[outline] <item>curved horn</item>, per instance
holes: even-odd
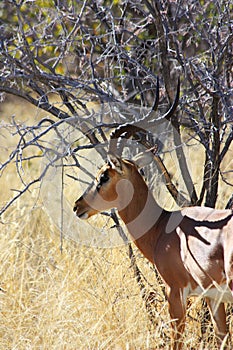
[[[159,79],[157,76],[156,83],[156,89],[155,98],[151,111],[135,124],[129,124],[129,123],[121,125],[112,132],[110,136],[109,148],[108,152],[114,154],[121,155],[124,146],[123,141],[124,139],[128,139],[136,134],[137,134],[138,138],[137,140],[142,143],[143,141],[146,142],[146,134],[148,133],[146,130],[136,124],[146,120],[151,115],[152,111],[156,111],[158,107],[159,103]],[[143,137],[141,136],[144,135]],[[119,141],[119,146],[118,144]]]
[[[124,146],[122,140],[132,137],[148,149],[154,149],[154,146],[151,141],[153,138],[151,133],[140,126],[141,123],[146,121],[144,120],[149,116],[151,111],[146,117],[134,124],[129,124],[129,123],[121,125],[112,132],[110,136],[109,149],[109,153],[118,154],[120,157]],[[166,119],[170,119],[174,113],[177,107],[179,102],[180,88],[180,79],[178,79],[177,89],[175,99],[172,105],[168,111],[158,120],[160,121]],[[153,110],[157,109],[159,101],[159,80],[157,77],[156,94],[156,98],[153,106]],[[119,146],[117,145],[119,141]],[[154,122],[156,123],[156,119]]]
[[[180,78],[178,78],[177,89],[175,99],[173,102],[172,106],[170,108],[162,117],[163,119],[165,118],[169,120],[170,120],[170,119],[173,115],[177,107],[179,102],[180,88]]]
[[[143,145],[148,149],[152,147],[151,138],[152,140],[152,134],[148,131],[141,127],[137,125],[131,124],[123,124],[113,131],[110,136],[109,149],[109,153],[117,154],[120,157],[124,146],[123,141],[132,137],[134,137],[135,140]]]
[[[178,205],[184,205],[185,202],[188,206],[190,204],[186,199],[177,189],[173,183],[171,179],[170,175],[163,162],[159,155],[157,154],[157,150],[156,146],[153,142],[152,134],[148,131],[136,124],[123,124],[117,128],[112,132],[110,137],[109,152],[113,154],[115,150],[114,147],[117,147],[117,143],[120,138],[124,139],[128,139],[133,136],[135,140],[140,143],[148,149],[153,155],[159,169],[165,180],[166,185],[173,198],[174,198]],[[174,113],[177,107],[179,101],[180,85],[180,80],[178,80],[176,95],[175,99],[171,107],[166,114],[159,119],[170,119]]]
[[[156,111],[158,107],[159,101],[159,79],[157,76],[156,87],[156,92],[154,104],[153,103],[152,110],[155,111]]]

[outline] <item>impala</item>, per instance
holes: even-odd
[[[149,152],[142,156],[138,156],[136,160],[122,159],[120,155],[112,154],[112,149],[109,154],[107,163],[100,169],[94,182],[75,203],[74,210],[79,219],[87,219],[93,215],[107,209],[116,208],[121,218],[124,222],[137,247],[150,262],[155,265],[165,283],[172,328],[171,337],[172,349],[179,350],[182,346],[181,337],[184,330],[187,299],[190,296],[202,296],[206,298],[216,333],[216,339],[219,347],[224,344],[229,336],[227,332],[226,317],[224,303],[233,303],[233,214],[231,210],[218,210],[210,208],[194,206],[171,212],[161,208],[155,200],[146,183],[138,170],[150,161]],[[116,138],[127,131],[129,137],[138,132],[142,132],[142,128],[129,125],[119,128],[112,136],[112,141],[116,142]],[[174,104],[170,112],[174,113]]]

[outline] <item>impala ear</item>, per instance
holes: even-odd
[[[112,169],[116,170],[118,173],[122,174],[123,170],[121,158],[118,157],[112,154],[108,154],[107,156],[108,160],[108,164],[112,167]]]
[[[139,169],[144,167],[148,165],[153,161],[154,157],[151,151],[149,150],[148,150],[144,152],[141,152],[135,156],[133,157],[132,161],[136,164]]]

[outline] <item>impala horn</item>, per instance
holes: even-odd
[[[124,141],[132,137],[132,138],[152,152],[154,155],[156,146],[153,140],[153,134],[145,129],[141,126],[148,122],[148,118],[151,113],[150,113],[144,117],[144,118],[133,124],[128,123],[119,126],[111,133],[110,137],[109,148],[108,153],[114,154],[120,157],[122,153],[124,146]],[[174,114],[179,102],[180,86],[180,79],[178,79],[177,89],[175,99],[172,104],[170,108],[163,116],[158,119],[159,124],[166,119],[169,120]],[[159,96],[159,81],[157,78],[156,98],[153,106],[153,110],[156,110],[158,108]],[[155,123],[158,121],[156,119],[152,121]]]

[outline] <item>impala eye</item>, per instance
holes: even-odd
[[[109,179],[108,171],[105,171],[100,177],[99,182],[97,186],[97,190],[99,190],[102,185],[102,184],[106,183]]]

